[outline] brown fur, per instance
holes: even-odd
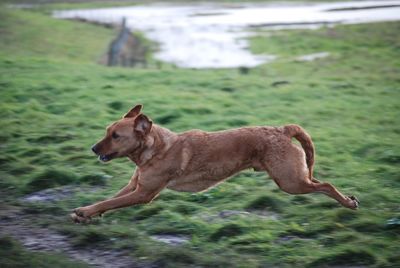
[[[112,198],[92,205],[75,209],[71,216],[75,222],[85,222],[93,216],[100,215],[109,210],[150,202],[165,188],[180,191],[195,192],[204,191],[216,185],[232,175],[244,169],[252,168],[258,171],[266,171],[282,190],[291,194],[303,194],[315,192],[321,192],[336,200],[345,207],[353,209],[358,208],[358,201],[354,196],[349,197],[342,194],[331,184],[320,182],[313,177],[314,153],[314,146],[309,135],[298,125],[288,125],[281,127],[247,127],[215,132],[206,132],[199,130],[193,130],[178,134],[160,126],[153,124],[149,118],[141,113],[142,106],[138,105],[133,108],[120,120],[109,126],[105,137],[92,148],[102,161],[107,161],[119,157],[127,157],[136,163],[137,167],[129,183]],[[292,136],[299,141],[302,148],[291,142]]]

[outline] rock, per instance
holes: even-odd
[[[330,56],[330,53],[328,52],[318,52],[320,53],[315,53],[311,54],[303,55],[296,58],[296,61],[304,62],[308,62],[323,58]]]
[[[242,217],[255,217],[267,219],[272,220],[278,220],[278,214],[270,211],[264,210],[224,210],[215,215],[202,215],[201,218],[207,222],[211,222],[220,219],[228,219],[228,218],[237,216]]]
[[[386,221],[386,228],[391,229],[399,229],[400,231],[400,218],[392,218]]]
[[[63,186],[61,187],[47,189],[39,191],[33,193],[23,197],[22,200],[28,202],[50,202],[68,198],[69,197],[73,195],[76,190],[76,186]]]
[[[271,86],[276,87],[288,84],[291,82],[284,80],[280,80],[282,81],[276,81],[272,83],[271,82]]]
[[[154,235],[150,236],[152,239],[169,245],[174,246],[179,246],[188,242],[190,237],[182,235],[160,234],[161,235]]]
[[[232,216],[241,215],[246,215],[246,216],[250,214],[250,213],[246,211],[232,210],[225,210],[221,211],[218,215],[219,217],[224,218],[228,218]]]
[[[22,201],[35,203],[33,202],[53,202],[61,200],[66,199],[74,195],[77,191],[82,191],[82,187],[81,186],[73,185],[68,185],[64,186],[41,190],[22,197]],[[90,192],[96,191],[100,188],[98,187],[94,187],[96,188],[86,189]]]

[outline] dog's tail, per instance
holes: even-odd
[[[284,126],[284,134],[291,138],[293,137],[299,141],[306,155],[306,161],[309,171],[309,176],[311,180],[313,177],[314,155],[314,146],[310,136],[304,129],[297,125],[291,124],[292,125],[288,125]]]

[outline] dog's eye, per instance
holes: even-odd
[[[112,138],[115,139],[119,138],[120,136],[115,132],[112,133]]]

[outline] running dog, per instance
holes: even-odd
[[[149,203],[165,188],[178,191],[193,192],[204,191],[220,183],[237,172],[251,168],[257,171],[266,171],[280,189],[290,194],[304,194],[316,192],[323,193],[339,202],[342,206],[352,209],[358,209],[359,202],[356,197],[343,195],[332,184],[319,181],[313,177],[314,155],[314,146],[309,135],[299,125],[287,125],[280,127],[259,126],[255,127],[247,127],[215,132],[207,132],[199,130],[192,130],[178,134],[155,124],[145,115],[141,113],[142,105],[137,105],[120,119],[108,126],[105,137],[92,147],[92,151],[104,162],[121,157],[127,157],[136,164],[136,169],[128,184],[117,193],[113,198],[84,207],[76,208],[70,217],[76,222],[87,222],[91,217],[101,215],[107,211],[139,204]],[[291,142],[292,137],[300,141],[301,147]]]

